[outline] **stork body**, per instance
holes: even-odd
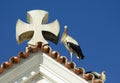
[[[95,79],[100,79],[104,81],[106,80],[106,74],[104,70],[101,74],[97,72],[89,71],[87,72],[86,73],[86,74],[90,74],[94,75]]]
[[[65,26],[64,29],[64,31],[62,35],[61,41],[65,46],[67,49],[68,50],[70,51],[71,60],[72,62],[72,54],[75,54],[78,59],[84,59],[84,56],[79,45],[77,41],[67,34],[67,26]]]

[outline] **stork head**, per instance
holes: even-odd
[[[68,33],[67,32],[67,25],[65,25],[64,28],[64,32]]]
[[[61,42],[65,42],[64,41],[67,35],[67,26],[65,24],[64,29],[64,31],[61,38]]]
[[[101,74],[101,78],[104,82],[106,79],[106,72],[104,71],[103,70]]]

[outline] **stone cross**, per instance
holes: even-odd
[[[27,19],[28,23],[26,23],[19,19],[18,20],[16,24],[16,39],[18,43],[21,43],[26,40],[31,40],[28,43],[28,44],[33,45],[37,44],[35,43],[38,42],[44,42],[42,43],[47,44],[49,43],[45,40],[49,40],[56,44],[57,44],[59,38],[59,34],[60,28],[58,20],[55,20],[54,22],[47,24],[46,24],[48,20],[48,12],[41,10],[31,10],[33,11],[28,11],[27,14]]]

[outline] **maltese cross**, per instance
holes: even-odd
[[[26,23],[19,19],[18,20],[16,24],[16,39],[18,43],[21,43],[26,40],[31,40],[27,43],[30,45],[35,45],[37,41],[38,42],[43,42],[44,44],[48,44],[47,40],[49,40],[56,44],[58,43],[59,35],[60,28],[58,20],[56,20],[50,23],[46,24],[48,20],[48,12],[41,10],[31,10],[33,11],[28,11],[27,14],[27,19],[28,23]]]

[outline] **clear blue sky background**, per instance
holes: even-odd
[[[85,56],[85,59],[80,61],[75,58],[77,57],[73,57],[74,60],[78,67],[84,67],[86,71],[92,70],[93,71],[102,72],[104,69],[107,73],[107,79],[105,83],[117,83],[119,82],[120,72],[120,24],[120,1],[118,0],[4,0],[0,1],[0,53],[0,64],[5,61],[8,61],[11,56],[16,56],[18,52],[26,50],[25,49],[27,41],[19,45],[17,44],[15,35],[16,23],[17,19],[19,18],[24,21],[26,22],[26,12],[30,10],[39,9],[45,10],[49,12],[49,22],[51,22],[57,18],[59,20],[61,28],[60,31],[60,35],[63,31],[63,29],[64,25],[68,25],[69,31],[68,29],[68,33],[78,41],[82,49]],[[59,43],[56,45],[50,43],[50,47],[51,46],[53,50],[57,50],[61,53],[60,54],[65,56],[69,58],[69,53],[63,45],[63,44]]]

